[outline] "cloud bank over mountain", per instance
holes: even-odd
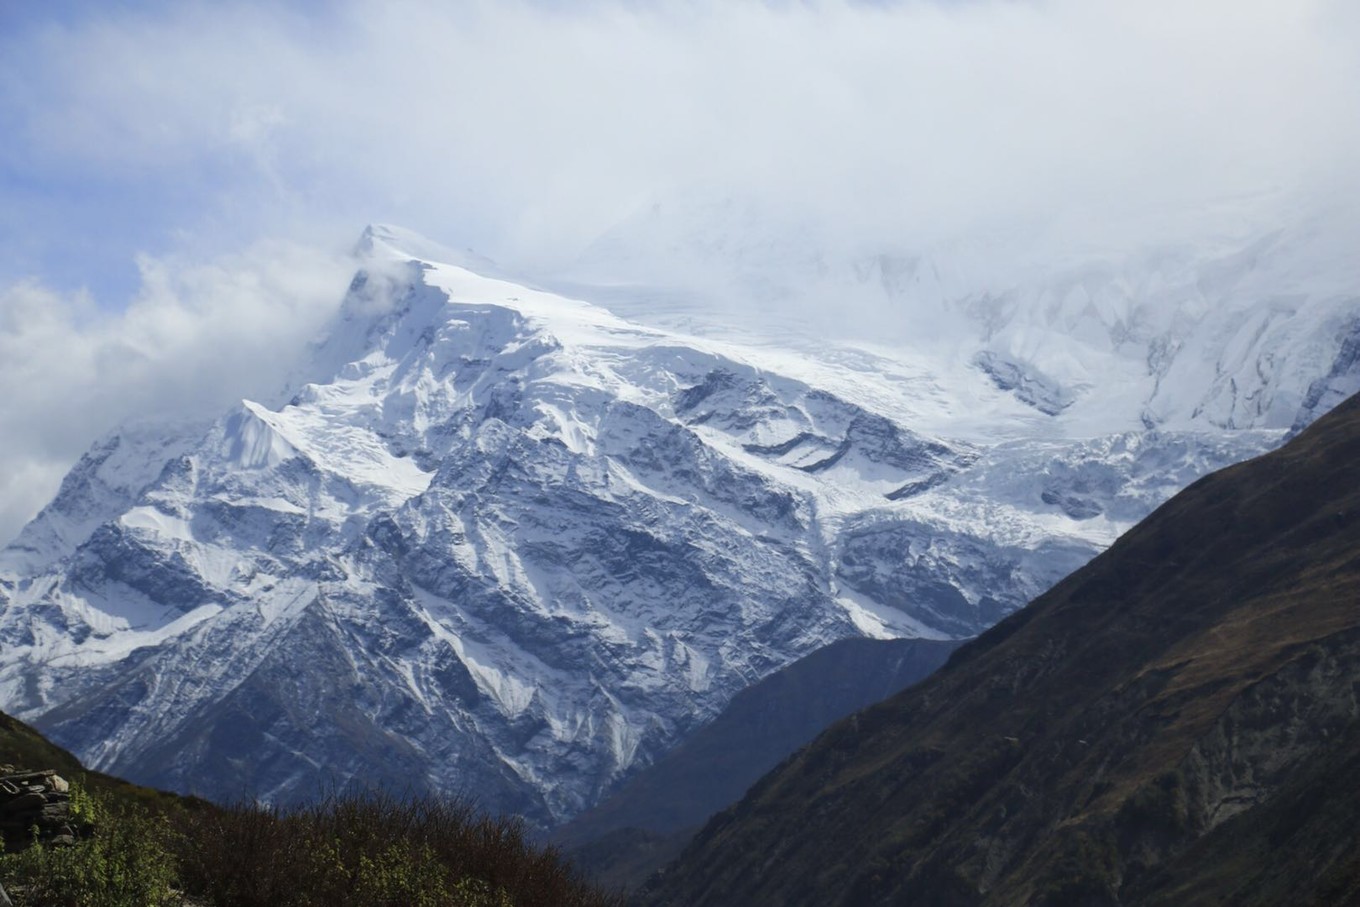
[[[0,537],[8,537],[95,434],[116,420],[200,400],[244,395],[339,297],[345,282],[335,256],[369,220],[402,222],[455,247],[470,246],[512,267],[546,274],[569,265],[603,233],[663,201],[740,197],[759,209],[763,229],[794,233],[849,254],[886,247],[912,249],[995,232],[1126,243],[1199,227],[1179,215],[1228,198],[1353,198],[1360,137],[1360,16],[1344,0],[1206,0],[1194,4],[1076,0],[870,3],[376,2],[72,3],[0,13],[0,278],[0,382],[6,393],[0,416]]]
[[[207,265],[190,266],[173,260],[140,259],[142,290],[122,313],[101,312],[86,294],[62,295],[31,281],[0,289],[0,472],[0,537],[7,541],[53,496],[65,472],[95,438],[126,420],[191,411],[206,404],[230,405],[246,394],[266,398],[276,392],[301,351],[334,308],[348,278],[350,263],[305,247],[267,243]]]
[[[370,220],[391,220],[510,261],[559,262],[659,192],[700,188],[760,197],[843,235],[910,243],[1084,209],[1101,217],[1179,207],[1230,193],[1333,184],[1357,151],[1357,16],[1337,0],[1168,2],[767,3],[444,3],[351,1],[333,5],[247,3],[119,6],[60,21],[29,21],[3,40],[5,147],[8,273],[53,259],[62,240],[110,250],[99,261],[174,248],[206,254],[268,234],[332,238]]]

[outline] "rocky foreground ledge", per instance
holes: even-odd
[[[46,845],[72,845],[89,826],[73,809],[70,784],[54,770],[23,771],[11,765],[0,765],[0,829],[5,851],[12,852],[23,849],[36,842]]]

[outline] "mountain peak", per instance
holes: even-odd
[[[372,223],[365,227],[353,249],[354,257],[363,261],[415,261],[430,264],[449,264],[464,268],[484,276],[498,276],[500,270],[496,263],[471,249],[458,250],[430,239],[414,230],[392,224]]]
[[[597,305],[487,275],[495,269],[401,227],[372,224],[361,237],[359,271],[343,306],[280,401],[200,414],[212,427],[177,440],[92,451],[13,557],[12,591],[0,617],[0,702],[105,767],[229,797],[248,787],[281,802],[355,777],[406,788],[479,790],[486,805],[548,824],[585,808],[610,784],[657,757],[749,683],[834,640],[857,636],[965,637],[984,629],[1080,565],[1155,505],[1207,470],[1274,446],[1283,432],[1145,432],[1097,393],[1117,379],[1081,393],[1041,330],[994,349],[1009,359],[1003,387],[965,357],[910,358],[869,349],[696,338],[686,330],[643,327]],[[1135,444],[1077,421],[1095,406]],[[1141,353],[1123,363],[1150,383]],[[1254,374],[1257,353],[1236,357]]]

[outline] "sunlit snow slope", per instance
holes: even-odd
[[[1137,321],[1137,286],[1093,278],[1048,289],[1052,304],[1024,304],[1024,293],[946,300],[966,339],[904,353],[825,344],[802,346],[703,338],[623,320],[600,307],[472,273],[426,242],[392,228],[369,228],[345,304],[282,401],[242,403],[197,425],[132,426],[98,443],[67,478],[59,495],[0,557],[0,708],[33,722],[92,766],[145,782],[223,797],[297,798],[348,781],[459,793],[547,825],[576,814],[631,769],[651,761],[751,682],[835,639],[853,636],[969,636],[996,621],[1084,562],[1162,500],[1204,472],[1276,445],[1290,426],[1313,418],[1356,380],[1354,299],[1283,297],[1289,280],[1238,275],[1235,308],[1185,305],[1167,322]],[[1070,340],[1080,330],[1105,331],[1090,342]]]

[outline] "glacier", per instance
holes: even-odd
[[[98,770],[223,800],[245,795],[282,803],[354,784],[463,795],[546,828],[570,818],[716,714],[742,688],[821,647],[847,637],[960,639],[980,632],[1080,566],[1168,497],[1206,472],[1267,450],[1360,386],[1360,281],[1344,267],[1310,271],[1308,234],[1279,231],[1238,248],[1080,263],[1004,287],[962,293],[938,279],[948,269],[925,258],[872,257],[817,279],[854,290],[936,298],[949,331],[924,331],[920,343],[848,343],[654,317],[630,288],[598,289],[606,307],[520,281],[398,228],[373,226],[363,234],[355,277],[337,315],[276,400],[248,401],[201,419],[130,424],[94,444],[47,506],[0,555],[0,707],[38,726]]]

